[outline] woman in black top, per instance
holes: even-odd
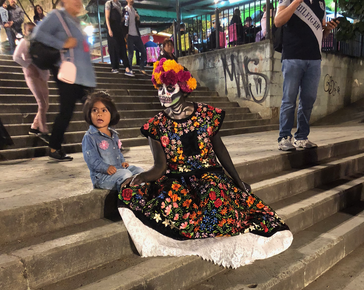
[[[34,13],[33,22],[36,24],[38,24],[38,22],[42,21],[45,16],[44,13],[43,9],[40,5],[36,5],[34,8]]]
[[[173,54],[174,45],[172,40],[170,39],[165,39],[163,43],[163,48],[158,59],[159,61],[161,58],[165,58],[168,60],[174,60],[177,62],[178,62],[178,58]]]

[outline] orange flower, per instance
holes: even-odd
[[[193,203],[193,207],[194,209],[198,209],[198,207],[196,203]],[[194,214],[195,214],[195,213],[194,212]]]
[[[221,220],[218,224],[219,227],[223,227],[224,223],[225,225],[225,220]]]
[[[182,148],[178,148],[177,151],[178,154],[182,154],[183,153],[183,149]]]
[[[195,220],[197,216],[195,212],[193,212],[190,217],[192,220]],[[195,205],[195,204],[194,203],[194,205]]]
[[[182,186],[179,184],[174,183],[173,185],[172,183],[172,188],[175,192],[176,191]]]
[[[144,192],[140,189],[138,189],[138,193],[142,196],[144,195]]]
[[[182,189],[181,192],[184,196],[186,195],[188,191],[186,189]]]
[[[228,218],[227,221],[228,224],[231,224],[235,221],[231,218]]]
[[[255,200],[256,199],[251,196],[249,196],[247,200],[247,204],[250,208],[252,206]]]
[[[227,212],[227,208],[223,208],[220,212],[221,215],[225,215]]]
[[[215,119],[214,123],[216,127],[221,123],[217,120],[219,119]]]
[[[256,205],[258,209],[260,209],[264,208],[265,205],[260,202]]]
[[[183,204],[184,207],[189,208],[190,205],[192,201],[193,200],[190,199],[186,200]]]
[[[176,201],[181,199],[180,196],[179,198],[177,194],[173,194],[171,197],[173,202],[177,202]]]
[[[173,60],[166,60],[163,64],[163,68],[165,72],[172,70],[176,72],[174,73],[179,73],[177,72],[184,70],[183,66],[177,63]]]
[[[197,82],[195,78],[191,77],[187,82],[187,86],[192,90],[196,89],[197,87]]]

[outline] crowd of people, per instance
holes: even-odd
[[[121,142],[116,131],[112,127],[118,123],[120,116],[112,99],[107,92],[92,92],[96,86],[95,72],[92,65],[87,37],[82,30],[77,16],[82,8],[82,0],[61,0],[62,9],[52,11],[45,17],[41,8],[35,8],[37,24],[29,22],[24,25],[24,38],[16,48],[13,57],[23,68],[26,82],[36,98],[39,108],[30,130],[50,145],[49,157],[57,161],[72,161],[72,157],[67,155],[62,148],[63,137],[71,119],[77,99],[84,102],[83,115],[89,127],[82,140],[83,157],[89,169],[92,183],[95,188],[117,190],[119,212],[136,248],[142,256],[171,256],[198,255],[219,265],[235,268],[281,253],[291,245],[293,238],[289,228],[270,206],[253,193],[250,185],[240,179],[219,132],[225,117],[225,111],[208,105],[189,101],[188,97],[197,87],[197,81],[186,68],[181,65],[173,52],[174,48],[172,39],[167,39],[163,42],[161,54],[153,66],[152,82],[163,110],[144,123],[140,130],[149,142],[154,161],[153,167],[146,171],[127,162],[121,152]],[[338,25],[334,20],[326,24],[321,2],[304,3],[322,23],[316,34],[309,32],[317,27],[304,22],[295,12],[304,0],[281,0],[274,20],[277,27],[286,26],[283,40],[282,67],[284,79],[278,145],[280,150],[288,151],[298,148],[309,149],[318,146],[308,140],[310,115],[316,98],[318,82],[320,78],[321,46],[322,38]],[[108,41],[112,71],[118,72],[121,59],[127,76],[134,76],[131,66],[135,49],[141,53],[140,71],[145,74],[146,52],[139,30],[140,17],[131,0],[127,0],[128,5],[121,8],[118,1],[110,0],[105,3],[106,22],[108,29]],[[30,38],[49,47],[65,51],[63,57],[50,69],[59,89],[60,111],[56,118],[49,136],[46,122],[46,113],[48,105],[48,83],[49,71],[40,69],[33,64],[29,52]],[[0,14],[5,28],[17,27],[21,12],[17,12],[16,0],[10,0],[11,10],[7,14],[0,10]],[[62,59],[71,58],[76,69],[74,81],[69,82],[60,77]],[[246,19],[244,27],[239,25],[240,37],[235,41],[254,41],[258,34],[250,31],[252,19]],[[300,89],[300,105],[298,109],[298,129],[293,139],[291,134],[297,96]],[[236,10],[232,22],[241,24],[240,12]],[[146,47],[156,47],[151,37]],[[0,133],[5,128],[0,124]],[[260,38],[265,36],[263,29]]]

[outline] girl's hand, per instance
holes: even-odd
[[[108,176],[109,175],[112,175],[116,173],[117,171],[117,170],[114,166],[110,165],[107,171]]]
[[[76,47],[77,45],[77,39],[73,37],[69,37],[71,38],[68,38],[65,42],[63,46],[63,48],[67,49]]]
[[[129,163],[125,162],[124,162],[120,165],[124,168],[128,168],[129,167]]]
[[[113,37],[113,33],[111,29],[109,29],[108,32],[110,37]]]

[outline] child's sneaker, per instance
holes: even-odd
[[[114,73],[119,73],[119,70],[117,69],[112,69],[111,72]]]
[[[42,133],[37,129],[30,128],[28,134],[31,135],[37,135]]]
[[[135,77],[134,73],[132,71],[126,72],[128,71],[125,71],[125,75],[131,77]]]

